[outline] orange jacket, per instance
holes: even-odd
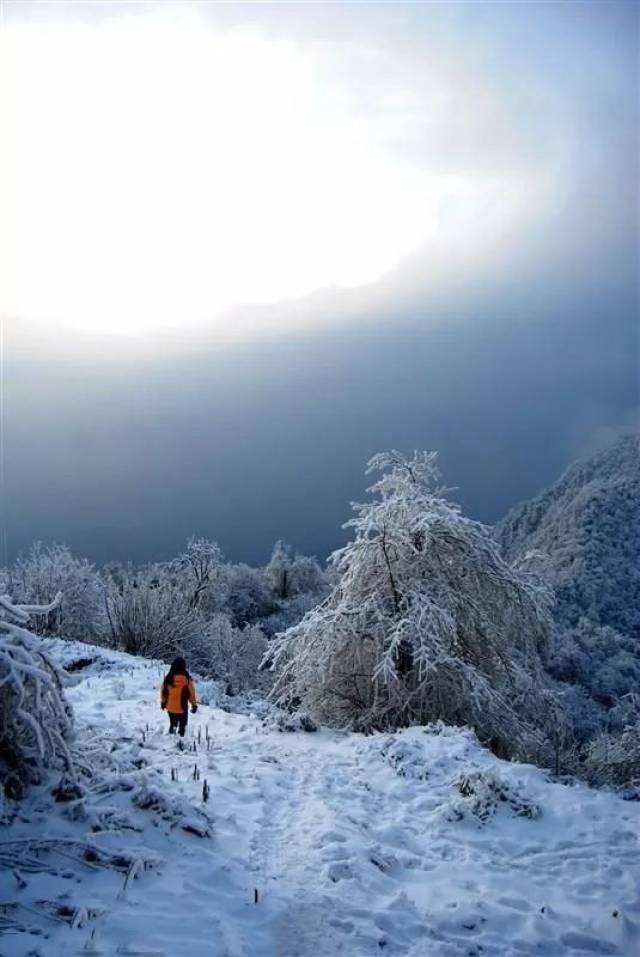
[[[189,703],[194,707],[197,703],[195,688],[192,679],[182,674],[178,674],[173,676],[173,683],[166,687],[163,680],[160,691],[160,703],[171,713],[182,713],[186,711]]]

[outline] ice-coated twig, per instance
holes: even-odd
[[[72,731],[72,714],[64,695],[61,670],[43,648],[41,641],[24,627],[32,615],[46,614],[58,606],[62,597],[59,592],[51,603],[44,605],[15,605],[7,595],[0,596],[0,687],[2,694],[0,701],[0,746],[13,769],[11,790],[18,793],[29,780],[37,779],[46,767],[63,766],[71,777],[75,777],[74,765],[68,746]]]

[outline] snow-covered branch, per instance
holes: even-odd
[[[53,600],[49,603],[45,605],[39,604],[14,604],[9,595],[4,595],[0,596],[0,606],[1,612],[19,622],[23,624],[28,623],[32,615],[44,615],[48,614],[60,605],[62,598],[62,593],[58,592]],[[8,631],[8,623],[0,618],[0,630]]]
[[[71,711],[65,699],[59,668],[42,649],[40,640],[22,626],[28,623],[32,614],[47,614],[59,604],[61,597],[59,593],[51,603],[35,606],[15,604],[7,595],[0,596],[0,767],[4,795],[18,797],[28,780],[37,779],[44,768],[62,764],[71,769],[71,760],[67,745],[72,729]]]

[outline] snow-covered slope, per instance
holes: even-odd
[[[368,736],[322,731],[309,734],[272,731],[257,718],[202,706],[190,724],[185,751],[166,732],[166,719],[156,704],[162,665],[77,645],[64,645],[66,658],[100,658],[77,673],[79,683],[69,691],[76,713],[78,742],[92,768],[112,768],[83,798],[55,802],[49,786],[35,789],[0,837],[0,956],[5,957],[66,957],[77,954],[128,954],[203,957],[333,957],[546,954],[640,954],[640,805],[603,792],[551,782],[541,769],[501,762],[480,747],[470,732],[439,727]],[[202,803],[203,780],[210,786],[209,800]]]
[[[549,557],[553,583],[556,589],[558,618],[561,625],[571,628],[583,615],[598,625],[609,625],[624,634],[640,638],[640,454],[637,434],[627,434],[611,446],[588,459],[574,463],[559,480],[535,498],[513,509],[495,531],[505,555],[510,561],[538,549]]]

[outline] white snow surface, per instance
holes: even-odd
[[[67,691],[75,711],[78,744],[97,762],[109,751],[115,767],[112,790],[99,790],[77,802],[55,802],[50,792],[60,775],[30,793],[9,825],[0,830],[4,866],[0,871],[0,957],[67,957],[78,954],[214,957],[438,957],[442,955],[640,955],[640,804],[578,784],[558,784],[539,768],[500,761],[481,747],[472,732],[438,726],[367,736],[329,731],[287,733],[269,729],[258,717],[227,712],[203,705],[190,720],[185,750],[180,752],[157,702],[164,665],[75,643],[47,642],[66,659],[95,658]],[[127,854],[152,866],[133,865],[129,875],[82,861],[76,842]],[[22,867],[6,863],[20,842],[55,839],[69,842],[33,853]],[[201,802],[204,778],[211,789],[208,803]]]

